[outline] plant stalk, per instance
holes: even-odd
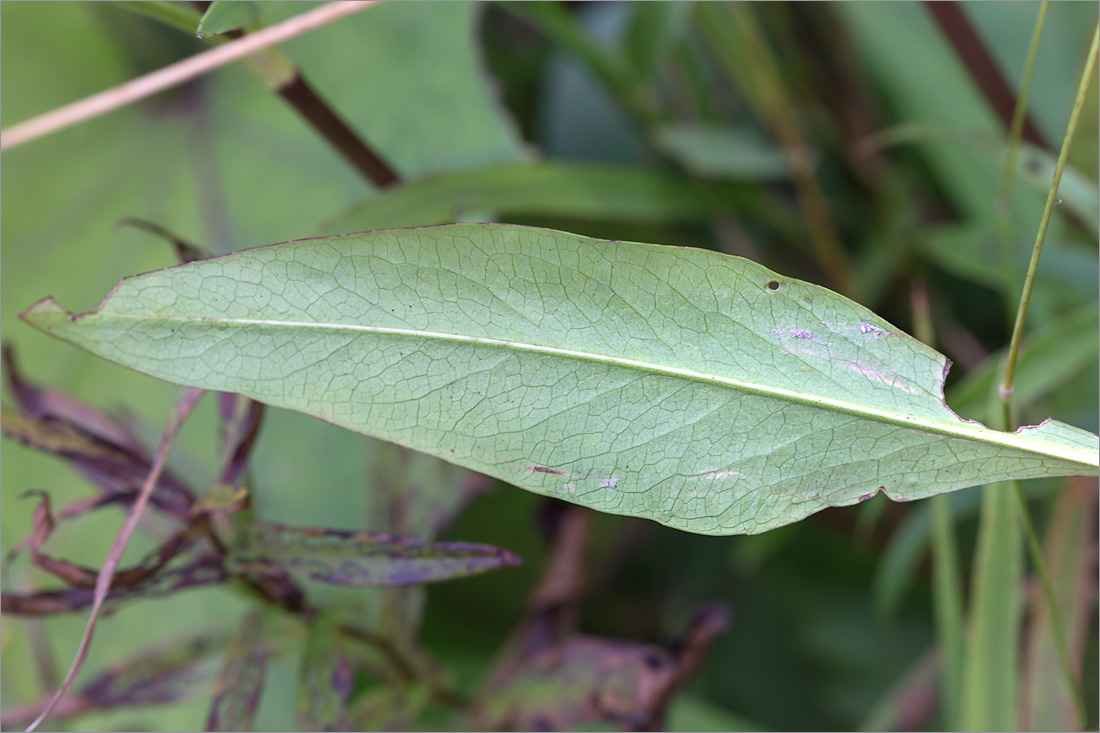
[[[1024,325],[1040,256],[1063,172],[1092,75],[1096,65],[1100,35],[1100,28],[1095,28],[1090,48],[1082,75],[1066,132],[1056,165],[1053,179],[1044,208],[1018,308],[1009,349],[1004,378],[1000,386],[999,391],[1004,407],[1006,425],[1011,426],[1011,400],[1012,388]]]
[[[998,390],[1001,400],[1004,429],[1009,430],[1015,426],[1012,405],[1013,384],[1024,325],[1043,244],[1068,154],[1074,138],[1079,117],[1097,60],[1100,43],[1100,25],[1094,31],[1072,111],[1044,208],[1016,316],[1003,379]],[[1028,547],[1050,614],[1051,631],[1064,682],[1073,702],[1079,725],[1083,728],[1087,722],[1083,697],[1070,663],[1066,639],[1051,579],[1045,567],[1040,544],[1019,485],[1014,482],[1013,486],[1018,512],[1025,529]],[[1026,103],[1039,38],[1047,9],[1044,2],[1036,22],[1021,94],[1014,117],[1005,172],[998,201],[998,214],[1004,248],[1009,199],[1015,172],[1015,158],[1019,144],[1021,109]]]

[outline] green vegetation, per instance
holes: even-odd
[[[385,3],[360,9],[318,3],[8,3],[2,6],[5,404],[3,411],[3,729],[30,726],[59,688],[46,727],[183,730],[596,729],[1093,729],[1097,724],[1095,560],[1098,444],[1096,7],[1086,5]],[[226,52],[314,18],[320,27],[95,118],[80,111],[50,135],[31,117],[203,52]]]

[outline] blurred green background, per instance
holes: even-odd
[[[378,194],[289,107],[239,64],[2,155],[2,332],[32,379],[136,419],[153,445],[177,390],[50,340],[18,321],[19,312],[49,294],[71,311],[91,309],[124,276],[174,264],[172,248],[144,231],[113,226],[120,217],[140,216],[219,253],[318,234],[449,221],[507,220],[611,238],[706,247],[752,257],[781,272],[830,286],[828,264],[817,259],[769,110],[769,79],[758,72],[742,18],[723,4],[574,3],[532,8],[458,3],[385,3],[283,45],[309,82],[400,175],[407,189]],[[957,363],[947,383],[953,388],[1006,344],[1020,283],[1097,12],[1093,3],[1051,5],[1028,112],[1049,149],[1025,149],[1012,207],[1014,269],[1007,280],[999,263],[995,201],[1003,164],[1005,128],[924,4],[900,3],[746,5],[761,29],[853,273],[850,295],[911,333],[913,283],[926,286],[940,348]],[[595,517],[592,568],[604,580],[585,597],[581,627],[587,632],[653,642],[666,639],[702,601],[725,601],[734,621],[670,712],[672,729],[856,729],[881,725],[924,687],[934,642],[927,558],[928,509],[876,499],[856,508],[831,511],[758,537],[705,538],[622,517]],[[0,5],[0,123],[5,127],[203,50],[207,43],[111,3],[30,2]],[[1094,79],[1043,257],[1028,331],[1058,334],[1021,416],[1025,424],[1051,416],[1097,431],[1097,84]],[[465,690],[475,687],[542,571],[546,550],[534,525],[540,498],[500,484],[478,500],[445,537],[507,546],[525,558],[525,565],[430,588],[422,641]],[[269,520],[346,529],[364,528],[376,450],[363,438],[301,415],[269,410],[254,460],[257,514]],[[227,590],[207,589],[132,604],[100,624],[82,679],[148,643],[204,628],[225,628],[247,605]],[[19,498],[26,488],[47,489],[58,505],[90,493],[83,479],[60,462],[5,440],[0,464],[2,549],[7,552],[30,528],[33,503]],[[959,6],[1012,90],[1019,84],[1037,3],[963,3]],[[3,705],[14,706],[42,697],[25,620],[4,617],[0,631]],[[204,725],[209,685],[189,703],[81,717],[79,729],[195,730]],[[214,407],[209,399],[186,426],[169,463],[199,488],[212,481],[216,448]],[[123,516],[109,510],[59,528],[49,545],[56,554],[100,562]],[[290,653],[272,661],[256,728],[292,730],[297,661]],[[44,621],[55,665],[68,666],[85,620],[77,614]],[[953,496],[963,559],[971,558],[978,500],[971,490]],[[1086,679],[1091,725],[1096,726],[1095,593],[1087,606]],[[952,408],[983,419],[992,382],[975,383]],[[1042,528],[1059,483],[1035,481],[1026,488]],[[44,581],[23,559],[10,570],[6,587],[26,590]],[[264,25],[309,8],[297,3],[263,3]],[[933,699],[919,725],[934,730],[939,722]],[[127,558],[150,547],[138,537]]]

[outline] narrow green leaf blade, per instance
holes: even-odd
[[[1075,677],[1079,680],[1089,634],[1092,602],[1087,591],[1094,575],[1090,561],[1094,555],[1089,545],[1095,534],[1097,496],[1095,480],[1072,479],[1064,485],[1055,502],[1044,538],[1044,563],[1051,577],[1057,608],[1051,609],[1043,593],[1036,592],[1029,597],[1028,625],[1021,684],[1021,730],[1074,730],[1079,728],[1073,691],[1068,688],[1060,663],[1051,614],[1057,611],[1066,637],[1067,655]]]
[[[127,279],[92,313],[74,317],[48,298],[23,314],[28,323],[111,360],[171,382],[242,394],[445,458],[539,493],[614,513],[646,517],[681,529],[710,534],[756,533],[798,520],[823,508],[855,504],[882,490],[895,500],[912,500],[989,481],[1057,475],[1097,475],[1098,436],[1052,420],[1008,434],[957,418],[942,401],[946,359],[862,307],[828,290],[779,275],[750,261],[703,250],[595,240],[554,231],[504,225],[455,225],[304,240],[251,250]]]
[[[1017,731],[1019,636],[1022,613],[1020,586],[1022,579],[1022,545],[1014,486],[1006,483],[984,487],[977,549],[974,564],[974,587],[972,596],[970,625],[965,651],[959,730],[973,731],[986,730]]]
[[[230,566],[241,570],[273,565],[292,574],[301,574],[313,580],[348,586],[403,586],[464,577],[520,563],[520,559],[508,550],[486,545],[461,542],[426,543],[410,538],[378,533],[341,531],[326,529],[292,527],[271,523],[253,522],[244,529],[240,543],[229,555]]]
[[[687,169],[703,177],[748,180],[786,180],[789,176],[788,162],[782,150],[758,134],[729,127],[698,124],[679,123],[665,126],[656,131],[654,138],[656,145]]]
[[[470,171],[437,173],[384,192],[335,216],[321,227],[324,232],[407,227],[450,223],[465,212],[487,210],[504,214],[564,216],[591,219],[640,221],[657,223],[701,221],[721,212],[739,212],[747,216],[767,214],[767,203],[742,186],[730,183],[708,183],[637,167],[555,162],[533,163],[520,162],[497,165]]]

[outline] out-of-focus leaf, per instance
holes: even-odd
[[[956,536],[956,522],[951,510],[950,496],[937,496],[930,501],[933,514],[932,554],[933,558],[932,585],[935,629],[940,661],[940,686],[942,718],[951,728],[960,718],[960,695],[963,673],[964,598]]]
[[[1007,155],[1007,143],[1004,138],[994,135],[973,134],[954,128],[942,128],[908,124],[883,130],[860,144],[865,152],[902,144],[925,142],[939,142],[951,144],[969,151],[982,153],[990,160],[1002,162]],[[1073,167],[1065,165],[1059,187],[1060,201],[1095,238],[1097,232],[1100,205],[1097,201],[1099,192],[1095,182]],[[1056,155],[1025,142],[1020,145],[1015,172],[1016,178],[1036,190],[1045,194],[1049,189],[1056,165]],[[1031,241],[1026,248],[1018,248],[1030,254]]]
[[[1013,388],[1013,403],[1016,408],[1025,408],[1059,386],[1091,361],[1095,361],[1100,350],[1100,304],[1093,302],[1044,325],[1028,337],[1021,346]],[[971,418],[988,413],[990,399],[996,398],[996,388],[1003,373],[1006,353],[1002,351],[991,356],[979,367],[971,372],[948,392],[948,404],[961,416]]]
[[[786,156],[775,145],[756,134],[730,127],[681,123],[661,127],[654,133],[654,140],[658,147],[688,170],[703,177],[753,181],[770,181],[785,180],[790,176]]]
[[[404,535],[424,541],[431,541],[456,518],[470,500],[487,488],[487,478],[456,465],[394,444],[374,441],[369,448],[369,460],[371,467],[371,493],[368,499],[367,530]]]
[[[960,730],[1017,730],[1019,638],[1022,606],[1019,590],[1022,579],[1022,547],[1016,496],[1018,489],[1011,481],[983,487],[983,498],[979,526],[978,544],[975,556],[968,633],[965,644]]]
[[[406,179],[433,171],[456,170],[517,160],[526,156],[517,130],[494,94],[481,64],[477,27],[479,9],[473,3],[384,3],[368,12],[351,16],[280,46],[328,103]],[[296,3],[257,3],[265,26],[300,10]],[[331,52],[335,47],[344,50],[339,55]],[[365,73],[384,69],[387,73]],[[348,73],[353,68],[364,73]]]
[[[860,731],[893,731],[924,730],[928,719],[936,704],[938,661],[935,652],[929,652],[919,659],[871,710],[860,727]]]
[[[350,663],[342,650],[338,631],[339,615],[331,612],[322,614],[309,624],[305,646],[298,700],[298,722],[300,730],[319,731],[336,731],[351,730],[346,709],[346,702],[351,692],[354,680]]]
[[[699,610],[682,636],[667,648],[621,640],[579,635],[554,640],[538,622],[529,625],[498,664],[480,698],[476,722],[487,729],[526,730],[568,730],[610,725],[622,730],[644,730],[661,729],[669,697],[675,688],[683,685],[728,623],[728,609],[715,604]]]
[[[4,407],[0,409],[0,417],[4,435],[32,448],[55,455],[69,462],[82,473],[108,493],[136,495],[149,470],[150,462],[145,454],[139,454],[101,438],[62,418],[50,416],[36,419],[27,418]],[[181,481],[165,470],[158,482],[150,501],[157,508],[179,518],[186,518],[193,502],[193,495]]]
[[[426,684],[412,684],[410,685],[389,685],[367,691],[357,698],[349,713],[352,729],[359,731],[385,731],[408,730],[430,699],[430,691]]]
[[[247,731],[251,729],[263,685],[268,652],[264,642],[265,615],[262,609],[245,615],[228,646],[221,670],[215,685],[214,695],[206,726],[207,731]]]
[[[223,393],[219,396],[219,409],[222,420],[222,449],[220,482],[226,484],[236,484],[240,481],[247,468],[247,464],[259,432],[264,408],[263,404],[235,394]]]
[[[163,0],[114,0],[111,5],[158,20],[168,25],[187,32],[193,31],[200,16],[196,10],[183,3]]]
[[[655,223],[701,221],[717,213],[737,211],[752,216],[752,202],[759,198],[743,187],[732,184],[709,184],[674,175],[638,168],[558,162],[508,164],[460,173],[435,174],[387,191],[331,219],[322,226],[322,231],[334,233],[361,230],[449,224],[470,211],[493,211],[499,216],[518,215],[566,216],[586,219],[625,220]]]
[[[738,731],[746,732],[768,730],[765,726],[737,714],[695,695],[685,693],[674,696],[668,707],[665,731],[712,731],[716,733]]]
[[[228,559],[231,568],[242,570],[272,566],[319,581],[352,586],[393,586],[414,585],[468,576],[520,563],[519,558],[507,550],[486,545],[460,542],[425,543],[415,539],[386,534],[292,527],[270,523],[254,522],[245,529],[239,546],[233,549]]]
[[[1003,127],[926,9],[917,3],[849,3],[836,5],[836,10],[846,25],[854,50],[888,101],[896,119],[908,124],[996,137],[1003,135]],[[965,218],[982,219],[992,216],[1004,162],[974,148],[949,142],[927,140],[919,143],[919,151],[928,163],[939,186]],[[1041,192],[1017,186],[1016,221],[1038,222],[1043,200]]]
[[[256,3],[246,0],[236,0],[229,2],[222,0],[216,0],[209,5],[198,24],[196,33],[199,38],[206,38],[244,28],[258,20],[259,16],[259,10]]]
[[[596,240],[548,230],[502,225],[456,225],[305,240],[251,250],[125,279],[96,312],[75,316],[47,298],[24,313],[26,321],[52,335],[158,378],[204,389],[235,392],[436,455],[532,491],[607,512],[645,517],[685,530],[713,534],[756,533],[799,520],[828,506],[852,506],[881,491],[896,500],[913,500],[993,480],[1097,473],[1097,436],[1053,420],[1009,434],[959,419],[942,401],[946,359],[864,308],[828,290],[782,276],[747,260],[702,250]]]
[[[639,120],[652,120],[661,114],[649,89],[635,84],[624,58],[607,50],[621,44],[632,7],[626,3],[590,3],[576,8],[576,13],[555,2],[501,3],[502,8],[522,18],[548,40],[553,50],[546,62],[535,124],[538,148],[553,158],[636,164],[647,158]]]
[[[121,423],[112,419],[99,409],[71,397],[61,392],[40,387],[24,378],[16,362],[14,350],[9,344],[3,347],[3,362],[7,372],[7,383],[20,408],[22,416],[35,420],[50,417],[57,417],[66,419],[88,432],[125,449],[141,454],[145,449],[138,439]]]
[[[567,730],[609,723],[623,730],[648,729],[659,718],[664,699],[675,678],[675,660],[666,650],[653,646],[581,636],[576,636],[530,659],[505,682],[491,686],[482,699],[479,724],[489,730]]]
[[[1045,535],[1044,562],[1054,590],[1071,666],[1079,680],[1092,603],[1089,590],[1095,582],[1095,535],[1097,492],[1096,482],[1088,479],[1072,479],[1066,483],[1058,497]],[[1035,592],[1032,597],[1023,680],[1020,726],[1024,730],[1076,730],[1080,725],[1073,700],[1066,686],[1054,641],[1049,608],[1042,593]]]
[[[368,474],[366,524],[367,531],[386,532],[409,536],[426,542],[431,541],[457,517],[474,496],[487,488],[489,478],[440,459],[383,441],[368,441],[367,453]],[[391,638],[415,638],[424,610],[425,588],[415,587],[376,588],[359,595],[372,610],[363,612],[360,622]]]
[[[1100,192],[1095,181],[1091,180],[1081,172],[1069,166],[1064,166],[1058,189],[1059,205],[1063,205],[1077,214],[1080,222],[1087,227],[1089,233],[1095,240],[1100,223]],[[1057,159],[1055,155],[1034,146],[1025,144],[1021,146],[1018,167],[1018,174],[1022,180],[1044,193],[1048,191],[1053,180]]]
[[[108,613],[127,601],[139,598],[163,597],[184,589],[224,582],[228,577],[219,558],[203,558],[184,566],[170,569],[156,575],[148,581],[137,586],[112,588],[104,605],[104,613]],[[3,593],[0,597],[0,612],[21,615],[48,615],[81,611],[93,604],[94,588],[80,587],[33,593]]]
[[[930,229],[917,238],[918,251],[942,268],[959,276],[1001,291],[1004,285],[999,245],[993,230],[979,223],[974,225],[946,225]],[[1043,276],[1035,281],[1036,293],[1075,305],[1087,300],[1095,299],[1097,288],[1096,278],[1092,276],[1100,265],[1096,251],[1048,240],[1043,251]],[[1016,272],[1022,273],[1026,271],[1033,242],[1033,235],[1025,248],[1022,244],[1027,235],[1020,233],[1020,246],[1014,246]],[[1011,294],[1012,299],[1018,298],[1018,291]]]
[[[653,78],[657,72],[659,62],[671,52],[688,28],[693,2],[635,2],[623,42],[623,52],[630,63],[636,78],[644,82]]]
[[[135,657],[113,666],[83,687],[79,695],[95,702],[100,707],[112,707],[122,705],[139,705],[164,704],[176,701],[188,695],[204,671],[198,667],[207,657],[225,647],[225,635],[199,635],[146,650]]]
[[[931,528],[931,507],[925,502],[911,507],[907,515],[892,536],[878,563],[873,584],[873,595],[876,612],[886,617],[892,616],[915,581],[919,565],[929,547]],[[977,515],[981,501],[981,491],[976,488],[950,494],[951,514],[957,524]],[[1047,488],[1038,485],[1024,487],[1023,491],[1026,498],[1038,498],[1045,494]]]
[[[195,692],[197,684],[213,672],[208,663],[211,656],[224,646],[225,636],[204,634],[159,645],[113,665],[82,686],[79,691],[62,700],[49,718],[55,721],[68,716],[126,706],[130,708],[174,703],[188,698]],[[5,709],[2,726],[5,730],[25,726],[39,715],[41,704]]]
[[[1092,30],[1096,20],[1096,8],[1072,3],[1051,3],[1046,19],[1044,32],[1035,62],[1034,79],[1028,98],[1028,112],[1047,139],[1057,144],[1064,134]],[[989,6],[981,3],[967,3],[959,6],[972,25],[980,40],[996,61],[1005,79],[1015,88],[1022,77],[1028,50],[1028,41],[1035,25],[1037,10],[1036,4],[1010,4]],[[1077,141],[1088,144],[1089,133],[1083,118]],[[1087,102],[1083,113],[1087,115],[1091,106]],[[1073,148],[1076,153],[1079,147],[1076,141]]]

